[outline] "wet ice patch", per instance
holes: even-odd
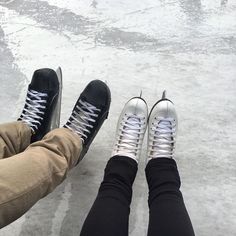
[[[179,18],[180,8],[178,2],[167,2],[165,5],[158,1],[149,0],[145,1],[137,0],[134,5],[132,0],[110,1],[95,1],[79,0],[81,1],[73,0],[69,1],[57,0],[48,0],[47,2],[52,5],[61,8],[66,9],[76,14],[81,16],[90,18],[98,21],[101,28],[117,28],[126,32],[136,32],[159,38],[162,38],[163,36],[172,34],[173,36],[177,36],[178,30],[183,27],[184,19],[182,19],[183,15]],[[158,9],[158,15],[156,13]]]
[[[5,13],[1,20],[2,22],[2,28],[4,31],[6,39],[8,46],[11,50],[15,58],[16,63],[27,76],[29,79],[31,76],[34,68],[43,67],[51,67],[56,68],[58,64],[62,63],[63,57],[58,54],[58,49],[62,50],[62,49],[71,44],[67,39],[68,35],[60,35],[60,33],[55,32],[45,29],[45,26],[42,25],[27,17],[19,15],[19,14],[12,10],[8,10],[4,8],[0,7],[0,11],[4,11]]]
[[[11,3],[17,0],[0,0],[0,4],[6,4],[6,5]]]
[[[0,6],[0,12],[3,12],[0,16],[1,26],[5,35],[5,40],[14,57],[14,61],[20,70],[22,72],[26,75],[27,79],[26,83],[17,103],[18,104],[15,116],[19,113],[22,108],[22,104],[24,103],[27,86],[35,69],[47,67],[56,69],[60,65],[64,68],[68,68],[69,72],[65,74],[68,82],[71,81],[77,81],[77,77],[76,73],[74,74],[75,69],[81,61],[81,55],[77,51],[76,47],[73,46],[73,35],[67,34],[66,33],[62,34],[49,29],[26,16],[23,16],[14,11]],[[73,100],[77,98],[78,94],[73,92],[69,94]],[[83,40],[83,36],[77,36],[75,40]],[[80,42],[80,49],[88,47],[88,45],[84,46]],[[63,91],[67,91],[66,87]]]
[[[66,216],[66,214],[69,210],[69,200],[72,195],[71,190],[71,183],[67,183],[63,192],[61,196],[61,199],[58,206],[56,211],[55,212],[54,217],[52,221],[51,235],[60,235],[61,227],[63,225],[63,221]]]

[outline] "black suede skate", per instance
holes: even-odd
[[[19,119],[17,120],[22,121],[28,125],[32,129],[32,134],[31,143],[36,141],[41,140],[44,135],[51,130],[52,122],[52,118],[55,114],[56,108],[58,105],[58,100],[60,88],[58,77],[55,71],[51,69],[40,69],[35,71],[32,79],[30,85],[29,83],[28,89],[25,106]]]
[[[81,94],[79,98],[76,103],[71,115],[64,127],[70,129],[81,137],[83,144],[83,149],[80,156],[77,164],[82,160],[84,156],[87,152],[90,145],[102,125],[104,121],[108,116],[111,99],[110,91],[107,85],[103,82],[99,80],[94,80],[89,83]]]

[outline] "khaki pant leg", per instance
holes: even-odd
[[[82,148],[82,143],[80,137],[76,134],[69,130],[64,128],[56,129],[50,132],[41,140],[32,144],[23,152],[10,158],[0,160],[0,228],[3,227],[17,219],[33,206],[37,201],[48,194],[65,179],[68,170],[74,166],[78,159]]]
[[[22,122],[11,122],[13,123],[1,124],[0,127],[0,159],[9,157],[17,154],[23,151],[30,145],[31,137],[31,131],[30,127]]]

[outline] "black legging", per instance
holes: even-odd
[[[137,163],[131,158],[119,156],[115,156],[109,160],[105,169],[104,179],[101,185],[96,199],[85,221],[80,236],[128,236],[128,226],[130,209],[130,205],[132,197],[132,187],[137,171]],[[182,195],[179,189],[180,187],[180,180],[176,164],[173,159],[162,158],[158,158],[149,161],[146,168],[146,175],[149,188],[149,199],[148,201],[150,210],[148,236],[194,236],[193,228],[184,203]]]

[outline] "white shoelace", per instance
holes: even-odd
[[[80,100],[79,101],[79,102],[81,105],[82,106],[78,105],[76,107],[77,111],[74,110],[70,118],[71,118],[64,127],[65,127],[75,132],[79,135],[80,135],[83,141],[88,138],[88,134],[90,134],[90,132],[89,128],[93,129],[91,128],[95,127],[90,122],[95,123],[96,121],[94,118],[98,117],[98,112],[101,112],[101,109],[96,108],[95,106],[87,102]]]
[[[45,112],[46,106],[42,104],[48,103],[47,102],[45,99],[48,95],[45,93],[38,92],[34,90],[28,90],[27,95],[26,102],[27,108],[24,108],[22,113],[20,117],[20,120],[29,125],[33,131],[36,131],[37,130],[39,125],[41,125],[40,119],[41,121],[43,120],[43,116]]]
[[[141,148],[141,144],[140,141],[142,136],[144,135],[146,127],[145,124],[145,117],[141,117],[134,115],[125,115],[124,119],[121,122],[119,130],[120,132],[116,143],[114,152],[119,153],[125,153],[132,156],[136,158],[138,152]]]
[[[155,119],[155,121],[152,125],[151,132],[153,132],[149,141],[149,158],[161,157],[165,157],[172,158],[173,156],[174,150],[174,146],[176,134],[176,123],[174,119],[172,118],[157,118],[159,119]]]

